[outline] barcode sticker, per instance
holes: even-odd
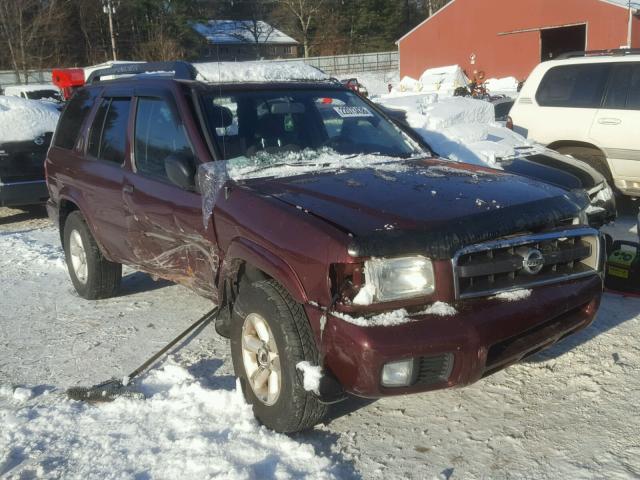
[[[334,111],[342,118],[351,118],[374,117],[373,113],[364,107],[344,106],[334,107]]]

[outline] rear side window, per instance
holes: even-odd
[[[98,92],[97,90],[82,89],[75,94],[66,107],[62,115],[58,125],[55,137],[54,144],[57,147],[70,150],[74,148],[78,135],[84,121],[92,107]]]
[[[618,64],[614,70],[607,91],[604,107],[608,109],[619,109],[640,110],[640,64],[626,63],[628,64]]]
[[[127,98],[104,98],[97,112],[91,129],[88,149],[88,153],[95,158],[105,161],[120,164],[124,163],[128,121],[131,101]]]
[[[180,154],[193,159],[192,151],[183,127],[176,119],[168,103],[164,99],[143,97],[138,99],[136,118],[135,137],[135,163],[137,172],[157,178],[167,178],[164,162],[167,157],[173,154]]]
[[[605,86],[610,69],[610,64],[584,64],[582,65],[571,65],[555,67],[548,71],[541,82],[536,95],[536,100],[540,106],[578,108],[600,108]]]

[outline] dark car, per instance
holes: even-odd
[[[44,161],[53,134],[49,132],[32,140],[0,143],[0,207],[14,207],[43,204],[48,200],[48,192],[45,181],[44,172]]]
[[[467,385],[551,345],[593,322],[602,293],[602,244],[599,233],[579,222],[590,201],[582,191],[569,191],[510,173],[435,159],[406,132],[389,121],[379,109],[337,82],[320,80],[210,84],[198,80],[191,64],[127,65],[128,78],[101,82],[99,77],[119,73],[117,68],[92,74],[87,87],[79,89],[64,111],[46,162],[50,216],[59,226],[71,280],[80,296],[91,300],[117,294],[123,264],[183,284],[223,307],[215,328],[230,339],[233,364],[246,398],[260,421],[278,431],[291,432],[310,427],[323,419],[329,403],[346,393],[372,398]],[[322,371],[320,382],[314,382],[314,372]]]
[[[595,228],[599,228],[617,218],[616,200],[614,194],[605,177],[595,169],[584,162],[548,149],[533,148],[525,145],[521,150],[516,158],[505,159],[500,161],[500,166],[504,171],[524,176],[569,190],[584,189],[589,196],[591,205],[586,212],[589,225]],[[412,130],[407,121],[406,110],[379,105],[380,109],[392,120],[405,129]],[[415,139],[422,143],[426,148],[430,148],[418,134]],[[439,155],[443,152],[433,152]]]

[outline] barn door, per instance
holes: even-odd
[[[541,39],[541,61],[551,60],[564,53],[586,50],[586,24],[554,28],[543,29],[540,31]]]

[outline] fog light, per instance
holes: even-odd
[[[382,373],[382,385],[386,387],[397,387],[408,386],[412,383],[413,373],[413,369],[414,359],[407,359],[398,361],[391,362],[384,365]]]

